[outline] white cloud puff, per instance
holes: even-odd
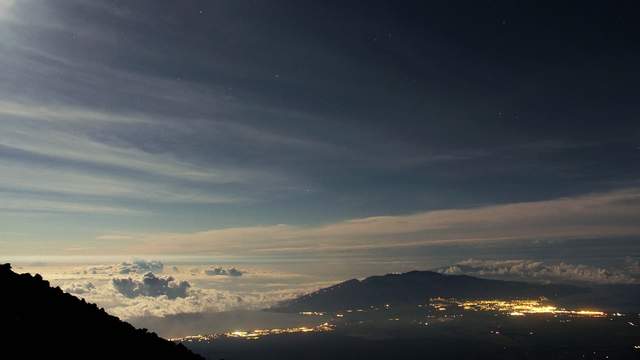
[[[191,285],[186,281],[176,282],[173,277],[159,277],[150,272],[143,276],[142,280],[136,280],[131,278],[121,279],[116,278],[112,279],[112,284],[115,289],[126,297],[133,298],[141,296],[147,296],[154,297],[165,296],[170,299],[181,298],[187,297],[187,291]]]
[[[91,266],[84,270],[83,273],[96,275],[103,274],[109,275],[120,274],[145,274],[149,272],[154,273],[158,273],[163,271],[164,265],[161,261],[153,260],[143,260],[137,259],[130,261],[125,261],[118,264],[108,265],[103,265]]]
[[[117,267],[119,268],[118,272],[121,274],[138,273],[138,274],[150,272],[162,272],[164,267],[163,263],[159,261],[135,260],[131,262],[123,262]]]
[[[215,276],[226,276],[237,277],[241,276],[245,273],[244,272],[239,270],[234,267],[228,269],[224,269],[221,267],[211,267],[213,268],[205,269],[205,271],[204,271],[206,275]]]
[[[437,270],[445,274],[464,274],[485,277],[507,278],[523,280],[532,280],[550,282],[582,282],[602,284],[626,284],[639,283],[638,272],[633,272],[630,268],[633,262],[624,269],[615,270],[579,264],[569,264],[562,262],[553,264],[531,260],[488,260],[468,259]]]
[[[79,295],[91,293],[96,288],[94,284],[91,282],[86,281],[88,282],[73,283],[67,284],[62,286],[65,292],[76,295]]]

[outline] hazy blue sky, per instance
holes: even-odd
[[[640,90],[640,33],[634,12],[622,2],[549,2],[545,5],[507,1],[474,2],[312,1],[160,1],[0,0],[0,253],[17,255],[158,254],[300,258],[344,255],[405,258],[439,253],[452,257],[571,257],[637,257],[640,250]]]

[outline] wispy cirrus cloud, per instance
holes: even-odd
[[[14,161],[8,161],[0,159],[0,169],[3,173],[0,183],[0,191],[11,192],[22,194],[56,195],[60,197],[87,197],[92,198],[94,202],[102,200],[135,200],[148,203],[219,204],[225,204],[237,202],[247,202],[251,199],[237,195],[219,193],[181,186],[172,181],[159,179],[155,181],[148,181],[144,178],[128,178],[114,174],[93,172],[71,167],[52,166]]]
[[[203,13],[176,3],[160,11],[151,2],[67,1],[4,1],[0,2],[0,170],[0,204],[4,201],[4,211],[56,215],[29,226],[29,245],[66,241],[65,248],[80,252],[87,237],[105,244],[109,235],[125,233],[114,239],[130,247],[109,251],[143,252],[211,252],[263,254],[344,250],[357,251],[451,243],[547,237],[636,234],[626,215],[574,209],[568,203],[586,204],[589,197],[601,202],[603,194],[576,196],[617,186],[637,186],[636,145],[633,117],[617,114],[618,123],[595,121],[598,111],[570,112],[575,118],[595,118],[584,124],[589,139],[578,139],[572,127],[543,132],[529,119],[548,118],[528,105],[505,110],[499,93],[487,98],[451,97],[439,84],[455,84],[460,78],[435,68],[431,74],[444,76],[437,81],[408,81],[405,71],[389,69],[386,62],[373,61],[359,41],[346,48],[342,34],[315,42],[315,35],[272,29],[254,5],[209,3]],[[14,215],[0,225],[15,233],[23,230],[28,219]],[[457,209],[472,204],[493,204],[509,201],[517,204]],[[543,124],[554,130],[564,121],[551,117]],[[574,196],[565,203],[560,200],[535,201],[566,195]],[[95,214],[79,227],[78,214]],[[556,225],[546,210],[562,212]],[[424,61],[419,61],[413,75],[423,74]],[[128,215],[142,213],[150,216],[129,221]],[[256,41],[257,34],[276,41]],[[294,27],[282,18],[283,29]],[[616,210],[622,205],[601,205]]]
[[[135,215],[145,215],[146,211],[129,208],[122,206],[114,206],[90,204],[81,202],[76,202],[65,200],[54,200],[56,201],[45,200],[0,192],[2,199],[2,203],[0,203],[0,212],[43,214],[50,213],[68,214],[103,215],[128,216]]]
[[[94,4],[64,3],[54,6],[22,1],[10,6],[16,20],[0,23],[1,36],[0,63],[7,71],[0,74],[0,161],[0,171],[15,174],[0,185],[9,190],[73,195],[102,206],[107,198],[136,201],[143,205],[155,202],[200,205],[248,203],[303,195],[318,182],[315,164],[336,168],[345,161],[363,168],[395,169],[427,163],[466,159],[476,153],[439,151],[416,155],[413,147],[398,141],[374,142],[385,148],[378,149],[368,140],[354,142],[350,137],[331,142],[323,132],[359,131],[359,127],[336,122],[326,117],[278,102],[269,102],[252,92],[235,90],[224,82],[206,82],[139,69],[136,62],[154,62],[169,54],[152,46],[141,46],[134,38],[122,35],[112,25],[118,22],[128,27],[132,22],[154,27],[145,14],[132,14],[133,8],[98,2]],[[227,59],[222,66],[212,62],[192,64],[204,72],[237,73],[236,62]],[[101,21],[88,21],[73,15],[78,10],[97,18]],[[127,53],[136,61],[124,62],[115,54]],[[318,131],[310,131],[294,124],[307,124]],[[6,162],[20,163],[20,169]],[[39,36],[30,36],[26,29]]]
[[[269,111],[272,117],[282,116],[287,110],[265,108],[234,100],[223,88],[133,71],[89,56],[76,56],[70,47],[52,45],[42,39],[50,35],[54,38],[71,36],[84,45],[100,43],[108,49],[118,45],[112,30],[98,24],[85,25],[80,37],[77,32],[78,21],[61,22],[62,13],[56,8],[28,2],[3,6],[15,13],[14,19],[0,23],[3,43],[0,53],[0,63],[7,71],[0,75],[2,100],[0,104],[0,172],[7,175],[0,180],[2,190],[17,199],[24,193],[48,205],[38,206],[25,202],[21,209],[17,200],[12,202],[11,209],[25,211],[46,209],[70,210],[69,202],[86,202],[94,211],[114,201],[135,203],[153,212],[156,204],[211,205],[252,202],[267,199],[274,189],[302,187],[284,173],[245,161],[236,161],[233,154],[247,147],[251,153],[257,148],[278,146],[312,148],[322,144],[237,121],[238,117],[254,117]],[[101,4],[95,9],[89,5],[88,12],[110,9],[109,14],[119,19],[125,13],[112,6]],[[43,36],[26,37],[25,28]],[[59,201],[64,195],[72,198]]]
[[[25,120],[48,122],[76,123],[82,125],[87,125],[87,123],[122,123],[126,124],[145,123],[153,122],[140,114],[121,114],[113,113],[75,106],[65,106],[53,104],[32,103],[28,103],[13,101],[0,101],[0,116],[7,117],[12,117]]]

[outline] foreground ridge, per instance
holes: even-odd
[[[0,319],[2,319],[2,354],[15,354],[15,358],[35,359],[40,358],[113,358],[132,358],[137,357],[171,359],[204,359],[193,353],[181,344],[176,344],[161,338],[146,329],[138,329],[114,316],[108,314],[101,308],[64,292],[58,287],[54,288],[39,275],[19,274],[12,271],[10,264],[0,264],[0,288],[3,292],[0,296]]]

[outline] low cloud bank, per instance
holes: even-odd
[[[633,284],[640,283],[640,266],[637,260],[628,259],[619,269],[609,269],[579,264],[569,264],[562,262],[553,264],[531,260],[488,260],[468,259],[437,270],[444,274],[463,274],[484,277],[503,278],[523,280],[533,280],[547,282],[581,282],[601,284]]]
[[[38,270],[48,280],[65,291],[102,307],[108,312],[123,319],[127,319],[152,316],[161,317],[178,314],[211,313],[238,310],[254,310],[266,308],[278,302],[316,290],[320,287],[331,285],[334,281],[318,281],[301,276],[297,274],[251,269],[249,277],[240,274],[249,274],[248,269],[229,267],[214,267],[207,264],[190,264],[183,267],[172,264],[164,267],[165,274],[157,274],[150,272],[142,274],[137,273],[140,269],[147,268],[160,269],[160,261],[129,261],[115,264],[52,266],[50,271]],[[131,272],[125,275],[119,272],[128,268]],[[207,270],[215,275],[207,275]]]

